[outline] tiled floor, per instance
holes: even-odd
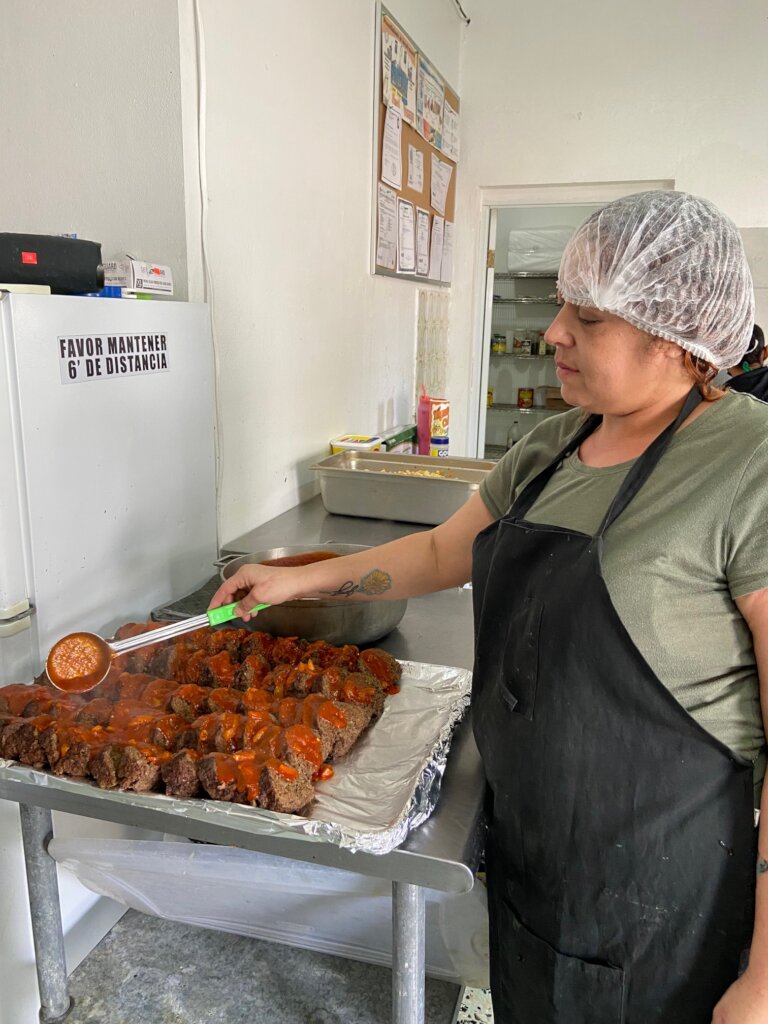
[[[493,1024],[494,1019],[490,996],[490,992],[486,990],[473,988],[466,988],[463,992],[455,1024]]]
[[[216,931],[198,929],[129,911],[69,979],[75,1007],[66,1024],[382,1024],[390,1021],[392,975],[389,969]],[[426,986],[426,1024],[451,1024],[459,993],[458,986],[428,978]],[[485,1024],[490,1018],[470,1015],[460,1020]]]

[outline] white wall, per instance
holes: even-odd
[[[109,6],[93,0],[62,4],[57,0],[2,0],[0,14],[0,231],[72,232],[102,243],[104,257],[123,251],[171,265],[180,298],[186,296],[186,250],[183,191],[177,9],[175,0],[157,0],[150,6]],[[0,1024],[34,1024],[39,1006],[16,805],[0,800]],[[68,962],[71,970],[124,911],[121,907],[86,890],[67,871],[59,871]],[[124,835],[126,829],[56,815],[59,834]]]
[[[0,231],[25,231],[37,233],[76,232],[81,237],[101,242],[104,258],[124,252],[172,266],[178,297],[186,297],[186,255],[182,162],[177,8],[175,0],[156,0],[150,5],[105,5],[99,0],[62,3],[58,0],[2,0],[0,18]]]
[[[602,0],[524,4],[498,0],[467,0],[465,8],[471,17],[462,52],[462,153],[457,182],[459,209],[456,226],[449,391],[462,435],[460,399],[468,387],[473,285],[480,221],[479,188],[525,184],[674,179],[676,187],[706,196],[722,207],[743,229],[768,226],[768,136],[766,132],[768,27],[763,0],[745,0],[738,4],[703,5],[696,0],[649,0],[642,4],[609,4]],[[760,236],[747,241],[764,259],[768,249]]]
[[[208,253],[213,279],[214,313],[219,352],[223,483],[220,498],[220,534],[223,542],[287,509],[316,485],[308,467],[327,452],[328,439],[345,431],[370,432],[410,420],[413,414],[416,284],[370,275],[375,3],[371,0],[302,0],[253,4],[235,0],[202,0],[207,113],[205,143],[208,186]],[[398,0],[390,5],[393,13],[453,83],[458,79],[461,22],[448,0]],[[185,110],[185,132],[194,132],[194,111]],[[190,191],[191,221],[194,225],[196,196]],[[182,51],[191,52],[189,40],[182,38]]]

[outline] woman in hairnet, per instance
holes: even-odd
[[[219,589],[213,603],[226,603],[241,586],[251,590],[240,606],[332,593],[371,598],[370,576],[395,599],[473,581],[476,641],[472,721],[488,783],[488,870],[493,1004],[497,1024],[766,1024],[768,1011],[768,834],[759,841],[753,822],[766,759],[760,687],[768,684],[768,405],[709,384],[720,368],[731,366],[747,348],[754,317],[752,283],[737,228],[710,203],[681,192],[647,192],[618,200],[590,216],[567,244],[557,282],[563,307],[548,331],[565,400],[578,408],[543,422],[508,452],[465,507],[439,527],[357,554],[296,569],[245,566]]]
[[[743,354],[738,365],[729,368],[730,378],[725,382],[724,386],[736,391],[747,392],[764,401],[768,401],[768,368],[765,364],[768,358],[763,329],[755,323],[748,348]]]

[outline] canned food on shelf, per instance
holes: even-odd
[[[447,437],[448,433],[449,417],[449,401],[441,399],[431,399],[430,416],[430,438]]]
[[[534,395],[534,389],[529,387],[518,388],[518,393],[517,404],[519,408],[529,408],[533,407]]]

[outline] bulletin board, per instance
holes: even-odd
[[[460,99],[435,66],[388,11],[381,5],[377,19],[376,128],[374,152],[373,229],[373,273],[421,283],[450,287],[453,265],[453,231],[459,146]],[[400,140],[400,186],[393,171],[396,164],[393,125],[398,119]],[[412,270],[408,240],[409,203],[413,210],[415,265]],[[436,186],[450,174],[441,210],[439,192],[433,204],[433,166]],[[418,168],[420,163],[422,173],[420,190],[418,180],[409,179],[409,168]],[[428,261],[424,261],[424,234],[428,215]],[[395,54],[401,56],[401,64],[392,56],[394,39]],[[395,253],[391,250],[393,233],[395,237]],[[442,231],[442,242],[439,254],[437,249]]]

